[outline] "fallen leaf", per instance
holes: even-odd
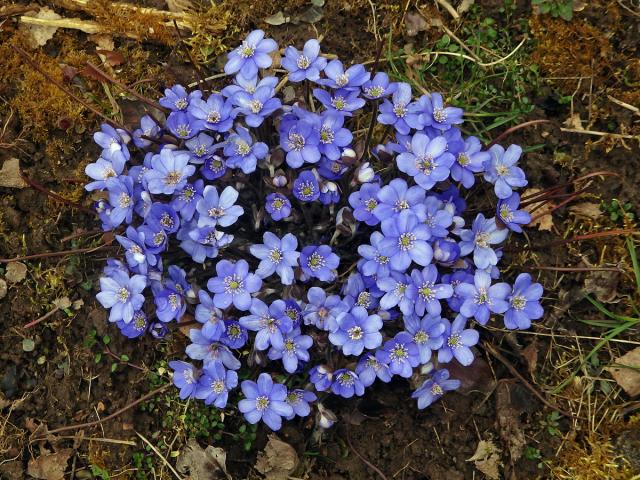
[[[11,262],[6,266],[5,279],[10,283],[18,283],[22,281],[26,278],[27,271],[27,267],[24,263],[20,262]]]
[[[275,435],[271,434],[264,449],[258,456],[255,467],[257,471],[263,474],[267,480],[285,480],[294,472],[298,465],[298,457],[294,448],[290,445],[282,441]]]
[[[640,395],[640,347],[636,347],[635,349],[614,360],[614,366],[604,368],[609,372],[617,383],[626,393],[632,397]]]
[[[166,0],[168,11],[175,13],[182,13],[192,11],[194,8],[193,3],[189,0]]]
[[[579,113],[575,113],[571,115],[570,115],[563,123],[566,127],[577,130],[584,130],[583,126],[582,125],[582,121]]]
[[[25,26],[30,36],[31,46],[35,48],[44,46],[55,34],[58,28],[59,27],[42,25],[31,24]],[[51,9],[47,7],[43,7],[36,14],[28,13],[24,15],[42,20],[57,20],[62,18],[61,16]]]
[[[69,448],[58,451],[55,453],[41,456],[28,462],[28,466],[27,473],[34,478],[44,480],[63,480],[68,461],[73,453],[73,449]]]
[[[192,329],[199,329],[203,326],[197,322],[193,323],[194,317],[188,313],[185,313],[180,319],[178,323],[180,332],[187,337],[189,337],[190,331]],[[222,322],[222,319],[217,320]]]
[[[525,359],[529,373],[533,374],[536,370],[538,358],[538,346],[535,340],[522,350],[521,355]]]
[[[476,468],[491,480],[500,480],[499,467],[501,466],[500,451],[491,441],[480,440],[473,456],[465,461],[469,462],[473,461]]]
[[[26,338],[22,340],[22,347],[23,351],[28,352],[32,352],[35,348],[35,343],[33,339]]]
[[[598,270],[596,271],[590,271],[584,281],[584,286],[583,291],[594,295],[599,302],[606,303],[617,303],[621,300],[618,297],[617,287],[621,276],[620,272],[603,270]]]
[[[515,463],[522,455],[524,448],[527,443],[519,417],[521,412],[514,408],[511,396],[511,386],[505,382],[499,382],[496,392],[496,409],[500,435],[502,439],[508,447],[512,463]]]
[[[589,218],[592,219],[596,219],[602,216],[602,212],[599,205],[594,203],[588,202],[583,202],[585,203],[576,204],[569,207],[569,212],[579,217]]]
[[[320,8],[313,5],[300,14],[295,17],[295,23],[302,22],[312,24],[319,22],[323,18],[324,14],[321,8]]]
[[[479,356],[469,367],[463,367],[457,360],[446,365],[451,377],[457,379],[461,382],[460,387],[457,391],[462,394],[467,394],[473,391],[480,391],[484,393],[489,393],[495,388],[495,382],[492,371],[487,362]]]
[[[551,231],[553,227],[553,221],[551,212],[555,205],[550,202],[546,202],[541,206],[542,202],[536,202],[522,207],[522,209],[530,213],[533,218],[542,215],[538,218],[536,218],[528,224],[529,227],[533,227],[537,226],[539,231]],[[533,188],[529,188],[522,193],[522,197],[530,196],[541,191],[541,189]],[[545,216],[541,214],[546,213]]]
[[[458,5],[457,10],[456,8],[458,14],[462,14],[468,11],[475,2],[475,0],[462,0],[462,2]]]
[[[64,297],[56,299],[52,302],[54,306],[55,306],[59,309],[64,310],[69,308],[72,304],[70,300],[67,296]]]
[[[285,24],[290,22],[290,17],[286,16],[286,18],[282,11],[278,11],[278,12],[266,18],[265,18],[264,22],[268,24],[273,26],[277,26]]]
[[[208,480],[231,479],[231,476],[227,473],[226,464],[226,452],[221,448],[209,446],[204,449],[199,445],[195,439],[189,439],[185,449],[181,452],[176,461],[176,468],[179,473],[190,475],[187,478],[191,480]]]
[[[417,35],[421,32],[427,30],[429,26],[423,16],[416,12],[408,12],[405,17],[406,32],[407,36],[413,37]]]
[[[22,179],[19,162],[18,158],[12,158],[5,161],[0,172],[0,187],[11,188],[24,188],[27,186],[26,182]]]
[[[0,299],[4,298],[6,295],[8,290],[7,288],[7,284],[5,280],[0,278]]]
[[[111,66],[118,66],[124,64],[126,61],[124,57],[121,53],[115,51],[111,51],[107,50],[97,49],[96,52],[100,57],[102,62],[107,64]]]

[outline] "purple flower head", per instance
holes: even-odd
[[[208,290],[214,293],[213,300],[215,306],[222,309],[227,309],[232,303],[239,311],[247,311],[251,307],[252,299],[251,294],[259,291],[262,285],[262,281],[259,276],[249,272],[249,264],[244,260],[240,260],[234,263],[227,260],[221,260],[216,265],[216,270],[217,276],[209,279],[207,286]]]
[[[485,170],[484,179],[494,184],[494,190],[497,197],[503,199],[510,197],[514,188],[522,187],[528,184],[525,174],[521,168],[517,167],[517,163],[522,153],[521,147],[514,145],[509,146],[506,151],[499,145],[493,145],[489,150],[492,158],[485,163]]]
[[[422,204],[416,206],[414,210],[420,221],[427,226],[432,237],[445,238],[449,233],[449,229],[454,221],[453,215],[449,209],[445,208],[445,204],[435,196],[431,195],[426,198]]]
[[[462,283],[473,283],[475,277],[470,273],[463,270],[458,270],[450,274],[446,274],[442,276],[442,283],[449,283],[453,289],[453,295],[449,298],[446,299],[449,307],[455,312],[459,312],[465,298],[458,295],[455,288]]]
[[[144,236],[145,243],[149,252],[156,254],[163,252],[166,248],[168,243],[168,237],[164,228],[156,222],[142,224],[138,229]]]
[[[454,156],[450,153],[446,151],[447,143],[444,137],[438,137],[432,140],[423,133],[417,133],[412,137],[411,144],[411,152],[401,153],[396,159],[399,170],[413,177],[416,183],[426,190],[431,190],[436,183],[447,179],[450,172],[450,168],[455,160]]]
[[[320,194],[318,200],[324,205],[330,205],[339,203],[341,199],[339,188],[337,184],[333,182],[327,181],[321,181],[319,185],[320,190]]]
[[[310,382],[313,383],[317,391],[324,391],[328,390],[331,386],[334,377],[334,373],[329,368],[324,365],[319,365],[312,368],[309,372]]]
[[[433,256],[432,249],[427,241],[430,237],[428,229],[425,225],[420,223],[416,215],[408,210],[404,210],[397,215],[382,221],[381,228],[385,238],[385,244],[383,250],[386,255],[390,257],[390,267],[397,271],[403,272],[410,266],[412,261],[422,266],[430,264]]]
[[[193,137],[185,142],[185,145],[192,155],[191,162],[193,164],[200,164],[204,163],[206,159],[210,158],[218,147],[218,145],[214,145],[214,141],[212,137],[205,133],[199,133],[198,135]]]
[[[342,351],[345,355],[354,355],[359,356],[365,348],[370,349],[374,349],[378,347],[382,344],[382,336],[380,332],[383,324],[379,315],[369,315],[366,309],[360,306],[356,306],[348,312],[344,312],[338,315],[337,320],[337,329],[329,334],[329,341],[334,345],[341,347]]]
[[[161,130],[160,128],[153,118],[148,115],[144,115],[140,120],[140,127],[132,132],[132,139],[135,146],[142,149],[147,148],[152,144],[152,141],[147,138],[142,137],[148,137],[156,140],[160,135]]]
[[[366,98],[374,100],[390,95],[395,92],[398,84],[390,82],[388,75],[383,72],[378,72],[372,79],[365,82],[362,86],[362,92]]]
[[[121,175],[124,169],[125,161],[124,159],[113,156],[110,161],[100,156],[95,163],[88,164],[85,169],[85,174],[96,181],[91,182],[85,186],[85,190],[89,191],[98,190],[104,190],[106,187],[106,182],[109,178],[113,178]]]
[[[420,364],[426,364],[431,358],[432,351],[440,349],[444,341],[443,335],[445,331],[445,324],[438,314],[433,316],[428,315],[421,318],[415,315],[405,315],[404,320],[405,330],[413,336],[413,341],[419,349]]]
[[[360,306],[368,310],[375,309],[378,305],[379,298],[383,296],[383,292],[378,289],[375,283],[375,277],[364,276],[359,272],[353,272],[348,278],[346,285],[343,286],[342,293],[344,296],[344,301],[351,307]]]
[[[286,399],[286,402],[293,408],[293,414],[286,419],[290,420],[295,416],[305,417],[309,415],[311,410],[309,403],[316,401],[318,397],[312,392],[307,390],[295,389],[288,392]]]
[[[242,400],[238,403],[238,408],[248,422],[254,425],[261,420],[272,430],[276,431],[280,429],[282,425],[282,417],[290,417],[293,413],[293,408],[286,402],[287,396],[287,389],[285,385],[278,383],[274,384],[271,376],[267,373],[261,373],[258,378],[257,382],[246,380],[242,382],[241,387],[243,393],[246,398]]]
[[[204,400],[205,405],[213,405],[218,408],[225,408],[228,400],[228,392],[238,386],[238,376],[236,372],[232,370],[226,370],[221,363],[213,363],[204,368],[203,374],[199,379],[194,394],[195,398]]]
[[[449,130],[453,124],[454,125],[463,123],[463,111],[461,108],[453,107],[445,107],[442,95],[439,93],[432,93],[425,103],[425,108],[421,113],[421,120],[425,126],[429,126],[439,130]]]
[[[203,177],[209,180],[214,180],[222,177],[226,172],[226,160],[217,155],[213,155],[205,160],[204,165],[201,167],[200,171]]]
[[[289,317],[285,313],[286,305],[284,301],[280,300],[274,301],[269,307],[263,302],[259,300],[254,300],[249,310],[251,314],[240,318],[239,321],[241,325],[251,331],[257,332],[254,345],[257,350],[266,350],[271,346],[280,349],[284,348],[284,335],[293,330],[293,323]]]
[[[420,352],[411,335],[406,332],[399,332],[394,338],[385,342],[384,347],[376,352],[376,357],[380,362],[389,366],[390,374],[399,375],[405,378],[411,377],[413,368],[420,364]]]
[[[451,266],[460,258],[460,248],[457,242],[448,238],[441,238],[436,240],[432,245],[433,251],[433,257],[435,261],[441,264]]]
[[[151,169],[144,171],[144,178],[146,181],[149,192],[153,194],[165,194],[170,195],[177,191],[181,190],[185,187],[187,180],[195,171],[195,166],[189,164],[190,158],[189,154],[184,152],[178,153],[167,148],[163,148],[158,155],[154,155],[151,160]]]
[[[370,235],[370,241],[371,245],[364,244],[358,246],[358,252],[361,257],[359,264],[359,268],[364,275],[371,276],[375,275],[379,278],[383,278],[388,276],[390,271],[390,262],[391,258],[388,250],[389,246],[389,242],[382,233],[375,231]]]
[[[235,205],[239,194],[232,186],[228,186],[218,195],[217,189],[211,185],[207,185],[203,191],[203,198],[198,201],[196,207],[198,214],[198,226],[217,226],[226,227],[234,224],[237,220],[244,212],[243,206]]]
[[[157,317],[160,321],[165,323],[174,320],[179,320],[184,314],[186,310],[185,297],[190,294],[193,295],[192,287],[187,283],[185,278],[186,274],[182,269],[172,264],[168,269],[169,277],[155,287],[153,291]]]
[[[216,341],[220,339],[225,330],[225,326],[222,311],[215,306],[211,297],[205,290],[200,290],[198,293],[200,303],[196,306],[195,315],[195,319],[199,322],[203,324],[202,328],[202,332],[206,337]]]
[[[181,85],[174,85],[173,87],[165,89],[165,96],[159,99],[159,103],[166,108],[167,108],[174,112],[179,111],[186,111],[191,101],[201,98],[202,94],[201,90],[196,90],[188,94],[184,87]]]
[[[282,66],[289,71],[289,80],[293,82],[299,82],[305,80],[315,81],[319,79],[320,73],[326,66],[328,61],[323,57],[319,56],[320,50],[320,44],[316,39],[311,39],[306,42],[302,51],[299,51],[290,45],[285,49],[284,56],[281,61]]]
[[[144,334],[147,330],[149,323],[148,319],[146,315],[143,311],[140,310],[135,312],[133,318],[131,322],[127,323],[122,320],[118,321],[116,325],[120,330],[122,334],[131,339],[139,337]]]
[[[336,114],[346,116],[352,116],[353,112],[360,109],[365,105],[366,101],[359,97],[359,90],[355,90],[341,89],[330,92],[316,87],[313,91],[314,97],[320,101],[327,111]]]
[[[491,313],[503,313],[508,309],[509,305],[506,299],[511,290],[510,286],[506,283],[498,283],[491,286],[491,278],[489,274],[482,270],[477,270],[474,276],[474,283],[461,283],[456,288],[456,294],[465,299],[460,309],[460,313],[466,317],[474,317],[480,324],[485,325],[488,321]]]
[[[320,195],[320,187],[318,181],[314,172],[307,170],[300,172],[300,173],[293,183],[293,195],[302,202],[309,202],[317,200]]]
[[[520,202],[520,194],[513,192],[508,198],[499,200],[497,207],[496,217],[511,230],[516,232],[521,233],[522,229],[521,225],[528,225],[531,221],[531,215],[527,212],[523,210],[518,210]]]
[[[173,371],[173,384],[180,389],[179,397],[183,400],[194,396],[198,381],[199,373],[193,365],[182,361],[171,361],[168,365]]]
[[[393,125],[398,133],[406,136],[410,131],[410,127],[405,120],[408,113],[408,107],[412,99],[412,94],[410,85],[403,82],[398,84],[394,93],[391,101],[385,99],[379,108],[378,122],[384,125]]]
[[[126,229],[126,236],[116,235],[116,239],[125,249],[125,258],[129,267],[136,273],[147,275],[149,265],[154,266],[157,264],[157,257],[152,253],[148,251],[145,242],[145,238],[144,234],[130,226]]]
[[[324,155],[331,160],[337,160],[341,158],[343,148],[348,146],[352,141],[353,137],[351,132],[347,129],[343,128],[344,120],[344,116],[339,114],[328,111],[322,114],[319,130],[319,147],[320,153]]]
[[[221,94],[212,94],[206,101],[199,99],[193,100],[189,107],[189,114],[200,121],[201,125],[206,129],[218,132],[226,132],[231,129],[235,115],[232,103],[224,98]]]
[[[390,181],[389,184],[381,188],[377,196],[379,202],[372,213],[381,221],[398,214],[404,210],[411,210],[415,212],[415,207],[423,203],[425,199],[425,190],[419,186],[415,186],[409,187],[404,179],[397,178]]]
[[[252,93],[241,91],[237,92],[232,98],[234,104],[238,106],[236,111],[245,115],[245,120],[248,126],[256,128],[261,125],[265,119],[282,106],[281,102],[278,98],[274,98],[275,93],[275,89],[269,86],[261,86]]]
[[[339,267],[340,259],[336,254],[332,252],[331,247],[324,245],[317,246],[311,245],[303,248],[299,259],[302,270],[307,276],[317,278],[321,281],[329,282],[334,280],[336,276],[335,270]]]
[[[341,60],[335,59],[329,62],[323,71],[328,78],[317,82],[334,89],[356,90],[370,79],[370,75],[361,64],[356,64],[345,70]]]
[[[247,129],[239,126],[236,134],[231,135],[227,138],[227,142],[224,149],[224,154],[228,157],[226,161],[227,166],[231,168],[240,168],[245,174],[249,174],[255,171],[257,165],[257,161],[265,158],[268,153],[268,148],[266,144],[262,142],[253,143],[253,138]]]
[[[126,144],[129,139],[128,134],[124,131],[119,129],[117,130],[108,124],[104,123],[101,126],[101,131],[94,133],[93,137],[96,144],[103,148],[102,157],[112,161],[124,164],[124,163],[130,159],[130,153],[126,145]]]
[[[312,346],[313,342],[311,337],[307,335],[302,335],[300,329],[296,328],[287,333],[284,337],[282,345],[277,347],[272,345],[268,354],[269,359],[274,360],[281,359],[285,370],[289,373],[293,374],[298,370],[299,362],[305,362],[309,361],[310,357],[308,350]]]
[[[333,374],[333,381],[331,385],[331,389],[333,393],[344,398],[351,398],[354,394],[361,397],[364,393],[364,386],[357,374],[350,370],[344,369],[338,369]]]
[[[364,353],[358,362],[355,372],[358,376],[365,388],[366,387],[371,386],[378,377],[382,382],[387,383],[390,381],[392,376],[387,365],[379,362],[373,354],[369,353]]]
[[[331,160],[323,156],[318,164],[318,171],[320,175],[324,178],[328,180],[339,180],[348,169],[349,167],[341,160]]]
[[[171,133],[178,138],[183,140],[192,138],[202,130],[200,123],[190,112],[180,111],[175,111],[170,113],[165,125]],[[195,101],[201,101],[200,99]]]
[[[319,149],[319,143],[320,139],[319,134],[311,123],[305,119],[293,120],[296,116],[290,115],[282,119],[280,130],[280,145],[287,154],[286,159],[287,164],[292,168],[299,168],[305,163],[316,163],[320,160],[321,156]]]
[[[300,327],[302,323],[302,309],[296,299],[291,298],[285,300],[285,314],[291,319],[293,327],[296,328]]]
[[[177,232],[180,226],[180,220],[176,211],[168,204],[159,202],[154,202],[149,210],[149,212],[145,220],[149,223],[159,225],[168,234]]]
[[[233,236],[217,230],[213,227],[209,226],[203,227],[197,227],[197,223],[193,222],[184,228],[188,230],[185,237],[182,228],[178,233],[177,238],[182,241],[180,245],[182,249],[190,255],[195,262],[199,263],[203,263],[206,258],[217,258],[219,250],[233,241]]]
[[[461,182],[466,189],[471,188],[475,182],[475,173],[481,173],[484,169],[484,163],[491,158],[490,152],[482,151],[482,146],[478,138],[471,136],[466,139],[464,143],[464,150],[458,153],[455,161],[451,167],[451,177],[456,181]]]
[[[380,221],[378,217],[374,215],[374,211],[380,203],[377,197],[380,187],[377,183],[366,183],[361,186],[359,190],[350,194],[349,198],[349,202],[353,209],[353,215],[356,220],[364,222],[368,225],[372,226],[378,224]]]
[[[507,298],[509,305],[504,317],[505,327],[509,329],[528,329],[531,325],[531,320],[536,320],[542,317],[544,313],[543,309],[539,302],[543,292],[542,286],[538,283],[533,283],[530,275],[526,273],[521,273],[516,279],[512,290]]]
[[[250,79],[256,77],[260,68],[269,68],[272,63],[272,59],[269,54],[278,48],[274,40],[264,38],[265,32],[259,29],[251,32],[242,43],[241,45],[228,54],[228,60],[224,67],[224,71],[228,75],[234,74],[238,72],[243,78]]]
[[[433,265],[428,265],[421,271],[415,268],[411,273],[411,279],[415,288],[410,291],[415,295],[412,299],[415,303],[414,307],[416,315],[423,316],[427,311],[429,315],[439,315],[441,312],[441,305],[440,300],[450,298],[453,294],[453,289],[450,284],[443,283],[437,284],[438,276],[437,268]]]
[[[460,234],[461,241],[460,244],[461,255],[466,256],[473,251],[473,260],[476,267],[481,269],[485,269],[493,265],[497,265],[498,259],[497,255],[491,246],[500,243],[505,240],[508,234],[508,229],[498,230],[496,223],[495,218],[486,219],[483,214],[479,213],[473,222],[471,230],[463,230]]]
[[[271,193],[266,197],[265,206],[265,210],[269,213],[271,217],[274,221],[278,221],[288,217],[291,213],[291,204],[287,197],[279,193]]]
[[[221,91],[222,95],[228,98],[232,98],[237,92],[245,92],[251,94],[261,87],[268,87],[274,89],[278,83],[278,78],[274,76],[268,76],[260,79],[256,76],[248,79],[239,74],[234,79],[234,83],[225,87]]]
[[[226,320],[224,324],[225,329],[221,338],[221,342],[231,349],[240,349],[246,344],[248,337],[248,332],[238,321],[232,320]]]
[[[149,329],[151,336],[155,339],[159,340],[164,338],[170,331],[167,325],[161,322],[151,322]]]
[[[384,310],[389,310],[398,306],[404,315],[412,314],[414,310],[414,300],[417,294],[416,287],[413,283],[410,276],[404,273],[392,271],[389,276],[377,278],[377,286],[385,293],[380,300],[380,308]]]
[[[294,273],[293,268],[297,267],[300,254],[297,250],[298,242],[295,236],[289,232],[281,239],[271,232],[265,232],[263,236],[264,244],[254,244],[250,246],[250,253],[261,260],[258,268],[255,273],[263,279],[275,273],[279,276],[283,285],[291,285],[294,280]]]
[[[479,334],[476,330],[470,329],[465,329],[467,319],[462,315],[458,315],[452,323],[445,319],[441,320],[445,323],[444,340],[443,345],[438,351],[438,363],[449,363],[454,357],[462,366],[468,366],[474,361],[474,355],[470,347],[476,345],[479,340]]]
[[[440,369],[433,373],[432,378],[425,380],[421,386],[412,394],[412,398],[418,399],[418,408],[423,409],[429,406],[440,398],[446,391],[450,391],[458,389],[460,385],[460,381],[455,379],[449,379],[449,371],[445,369]]]
[[[103,307],[110,309],[109,321],[114,322],[123,321],[128,324],[133,320],[134,312],[141,309],[144,302],[144,296],[142,293],[147,284],[147,277],[143,275],[134,275],[131,277],[125,272],[121,270],[111,270],[108,276],[104,276],[100,278],[100,283],[101,291],[95,296]]]
[[[322,330],[332,331],[338,328],[337,318],[341,313],[346,311],[347,307],[338,295],[327,296],[324,290],[318,287],[311,287],[307,294],[308,303],[305,306],[303,312],[304,323],[307,325],[313,325]]]
[[[185,222],[191,221],[196,211],[196,207],[199,200],[203,198],[204,183],[202,179],[198,179],[192,184],[187,184],[180,190],[175,192],[170,204],[171,208],[180,214],[181,219]]]
[[[204,364],[205,368],[210,365],[220,364],[229,369],[236,370],[241,367],[240,361],[235,357],[228,347],[218,342],[214,339],[204,334],[201,330],[195,329],[190,329],[189,336],[192,343],[187,346],[185,352],[192,360],[202,360]]]
[[[132,221],[134,205],[133,193],[133,180],[127,176],[111,177],[106,180],[106,186],[109,196],[109,203],[111,207],[107,218],[110,228],[114,228],[125,222],[129,225]]]

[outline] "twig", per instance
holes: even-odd
[[[75,435],[69,435],[67,436],[56,436],[56,439],[68,439],[86,441],[92,441],[104,443],[116,444],[120,445],[137,446],[136,442],[127,440],[112,439],[108,438],[100,437],[87,437]]]
[[[127,361],[124,361],[114,353],[112,352],[108,346],[105,346],[105,348],[102,352],[106,354],[118,361],[119,364],[123,364],[137,369],[141,371],[146,372],[148,371],[148,369],[135,364],[131,363]]]
[[[454,7],[446,0],[435,0],[438,4],[445,8],[454,19],[459,21],[460,17],[458,13]]]
[[[113,245],[99,245],[101,246],[94,247],[75,249],[61,251],[55,252],[46,252],[42,253],[12,258],[10,259],[4,258],[0,258],[0,263],[9,263],[19,261],[31,260],[41,258],[47,258],[63,256],[76,254],[81,253],[91,253],[100,250],[108,248],[119,248],[119,246]]]
[[[104,418],[94,421],[62,427],[53,430],[47,431],[47,435],[54,434],[65,431],[69,431],[87,428],[101,424],[116,417],[139,404],[169,388],[172,384],[168,383],[150,392],[138,399]],[[30,440],[31,443],[42,440],[46,440],[46,436],[33,439]]]
[[[34,180],[29,178],[22,171],[20,173],[21,178],[34,189],[54,199],[86,213],[96,216],[98,215],[97,212],[65,198],[58,194],[49,190]]]
[[[623,235],[632,234],[636,234],[640,232],[632,229],[618,229],[616,230],[612,230],[581,235],[578,235],[570,238],[557,240],[540,246],[532,246],[529,248],[534,249],[547,248],[566,244],[578,241],[587,240],[595,238],[599,238],[611,236]]]
[[[177,480],[182,480],[182,478],[170,463],[157,449],[153,444],[146,439],[143,435],[136,431],[135,433],[143,440],[162,461],[171,471],[175,476]]]
[[[42,322],[50,317],[57,312],[60,308],[56,306],[56,307],[47,313],[37,319],[30,322],[24,325],[23,328],[26,329],[30,328]]]
[[[614,103],[618,105],[631,111],[637,115],[640,115],[640,108],[636,107],[632,105],[617,99],[611,95],[607,95],[607,98]]]
[[[571,272],[582,272],[603,271],[624,272],[624,270],[618,267],[563,267],[541,266],[528,266],[526,265],[522,267],[525,269],[542,270],[552,271]]]
[[[346,433],[347,442],[350,448],[362,461],[364,463],[373,470],[384,480],[388,480],[385,474],[377,467],[369,461],[361,454],[354,447],[350,437],[350,431],[347,426]]]
[[[488,144],[485,148],[489,148],[495,144],[499,142],[504,138],[514,132],[520,129],[533,125],[545,123],[553,123],[549,120],[545,119],[537,119],[539,120],[534,120],[522,123],[518,125],[512,127],[506,130]]]
[[[583,134],[588,135],[605,137],[607,136],[612,138],[625,139],[633,139],[640,140],[640,136],[636,135],[632,135],[613,133],[604,132],[598,131],[586,130],[566,128],[559,128],[563,132],[570,133]]]

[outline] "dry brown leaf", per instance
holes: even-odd
[[[465,461],[469,462],[473,461],[476,468],[491,480],[500,480],[499,467],[501,466],[500,451],[491,441],[480,440],[473,456]]]
[[[521,353],[524,358],[526,362],[529,373],[533,374],[536,370],[538,358],[538,346],[535,340],[523,349]]]
[[[597,300],[603,303],[615,303],[619,302],[617,287],[621,276],[620,272],[614,271],[598,270],[600,271],[590,271],[584,281],[584,292],[593,294]]]
[[[582,121],[579,113],[574,113],[568,117],[563,123],[566,127],[577,130],[584,130],[583,126],[582,125]]]
[[[27,271],[27,267],[24,263],[20,262],[11,262],[7,265],[5,275],[6,280],[10,283],[18,283],[22,281],[26,278]]]
[[[499,383],[496,389],[496,407],[500,436],[508,448],[512,463],[515,463],[522,455],[524,448],[527,443],[520,420],[521,411],[515,408],[511,396],[510,386],[506,383]]]
[[[417,35],[421,32],[427,30],[429,26],[426,21],[422,15],[416,12],[408,12],[405,17],[406,33],[408,36],[412,37]]]
[[[605,368],[612,376],[617,383],[626,393],[632,397],[640,395],[640,347],[636,347],[635,349],[616,359],[614,363],[617,366],[607,367]]]
[[[28,32],[32,47],[35,48],[43,46],[54,36],[58,28],[57,26],[49,26],[33,24],[25,25],[25,27]],[[61,16],[51,9],[47,7],[43,7],[36,13],[26,13],[25,16],[43,20],[57,20],[62,18]]]
[[[589,218],[592,219],[596,219],[602,216],[602,212],[599,205],[594,203],[589,202],[585,202],[570,206],[568,211],[579,217]]]
[[[538,230],[543,231],[551,231],[553,227],[553,221],[551,211],[555,205],[550,202],[546,202],[544,205],[540,206],[541,202],[530,204],[522,207],[525,211],[529,212],[533,218],[546,212],[548,213],[537,218],[527,225],[530,227],[538,227]],[[541,189],[533,188],[529,188],[522,193],[522,197],[526,197],[537,193],[541,191]]]
[[[68,461],[73,453],[73,449],[70,448],[61,450],[55,453],[41,456],[28,462],[28,467],[27,472],[31,477],[42,480],[63,480]]]
[[[168,11],[175,13],[183,13],[191,11],[194,9],[193,3],[189,0],[166,0]]]
[[[226,464],[226,452],[221,448],[209,446],[204,449],[199,445],[195,439],[190,439],[186,447],[177,458],[176,467],[179,473],[188,474],[188,479],[193,480],[216,480],[231,479],[231,476],[227,473]]]
[[[0,169],[0,187],[11,188],[23,188],[27,186],[26,182],[22,179],[19,162],[18,158],[13,158],[6,160],[3,164],[2,169]]]
[[[458,14],[462,14],[468,11],[475,2],[475,0],[462,0],[462,1],[458,6],[456,10],[457,10]]]
[[[257,471],[263,474],[267,480],[285,480],[294,472],[298,465],[299,460],[295,449],[290,445],[278,439],[277,435],[271,434],[269,438],[264,450],[259,455],[255,467]]]
[[[6,281],[4,279],[0,278],[0,299],[3,299],[6,295],[8,290]]]

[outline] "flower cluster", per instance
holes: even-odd
[[[276,43],[257,30],[228,55],[225,71],[234,81],[218,91],[191,90],[175,84],[159,101],[165,117],[143,116],[139,129],[129,132],[105,125],[93,136],[103,153],[86,168],[89,190],[102,192],[96,205],[104,230],[114,230],[123,257],[107,261],[97,299],[109,311],[109,319],[128,337],[163,336],[177,330],[174,326],[191,326],[186,354],[191,363],[177,359],[169,363],[181,398],[196,398],[223,409],[232,399],[250,424],[261,421],[276,431],[284,419],[309,415],[313,401],[330,394],[346,398],[361,394],[377,380],[387,383],[393,378],[427,377],[413,395],[421,409],[460,385],[443,366],[454,360],[465,366],[472,364],[480,327],[497,318],[509,329],[525,329],[544,314],[540,303],[542,288],[527,274],[518,275],[513,285],[500,281],[501,245],[531,219],[521,208],[517,189],[528,183],[518,163],[523,150],[517,146],[484,148],[478,138],[462,136],[463,110],[445,104],[442,95],[434,93],[414,99],[410,84],[394,82],[385,74],[322,57],[318,40],[308,40],[301,51],[289,45],[280,63],[287,73],[282,79],[270,74]],[[391,140],[356,154],[353,127],[364,111],[385,130],[393,132]],[[462,194],[484,180],[496,197],[495,205],[486,202],[487,195]],[[336,416],[317,402],[317,423],[324,428],[332,424]],[[283,104],[277,93],[288,80],[297,96],[294,104]],[[469,215],[466,202],[478,197],[472,210],[480,213]],[[260,374],[250,381],[248,367],[258,367]]]

